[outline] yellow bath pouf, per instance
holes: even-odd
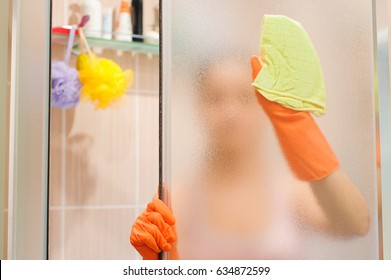
[[[275,15],[265,15],[263,19],[263,30],[261,38],[260,53],[262,60],[262,68],[258,75],[254,81],[253,85],[259,93],[269,100],[279,103],[284,106],[295,110],[308,111],[318,116],[323,115],[326,109],[326,94],[321,66],[317,53],[307,33],[301,25],[301,24],[285,16]]]
[[[123,71],[120,66],[110,59],[100,58],[92,54],[90,55],[84,53],[79,56],[77,62],[77,68],[79,72],[79,77],[82,84],[81,95],[81,100],[89,100],[93,102],[96,109],[105,109],[115,102],[121,99],[125,95],[127,87],[133,86],[133,71],[129,70]]]

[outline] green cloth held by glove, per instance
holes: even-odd
[[[265,15],[263,19],[260,53],[262,66],[261,70],[252,84],[259,93],[269,100],[279,103],[284,106],[295,110],[308,111],[318,116],[323,115],[326,109],[325,101],[326,96],[322,71],[317,53],[308,36],[301,24],[285,16],[273,15]]]

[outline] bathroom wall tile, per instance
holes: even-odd
[[[62,24],[78,24],[80,21],[82,17],[81,10],[81,5],[82,1],[80,0],[67,0],[65,4],[65,12],[66,16],[64,19],[64,23]],[[64,5],[63,8],[64,10]]]
[[[64,110],[56,108],[51,108],[50,137],[50,142],[49,181],[50,190],[49,193],[49,206],[60,206],[62,203],[63,188],[66,183],[66,174],[63,173],[66,167],[64,163],[66,163],[66,157],[68,146],[67,144],[70,130],[74,119],[75,109],[68,109]]]
[[[158,96],[144,96],[140,98],[140,122],[141,124],[139,138],[140,136],[140,203],[144,204],[148,203],[156,192],[158,187],[159,165],[159,101]]]
[[[8,198],[6,199],[4,199],[4,210],[8,211],[8,201],[9,189],[10,188],[6,187],[4,189],[4,198]],[[5,178],[2,178],[6,180],[6,183],[9,179],[8,178],[8,174],[5,174]],[[6,159],[8,163],[9,158],[8,160],[8,156],[6,156]]]
[[[55,60],[64,60],[65,56],[66,47],[63,45],[58,44],[54,42],[52,43],[51,52],[51,57],[52,61]]]
[[[63,11],[65,10],[64,7],[66,6],[67,0],[54,0],[56,1],[52,1],[52,26],[61,26],[65,24],[66,23],[66,19],[67,11]]]
[[[159,24],[159,13],[158,15],[159,9],[159,0],[144,0],[143,3],[143,31],[150,31],[154,29],[154,27],[157,32],[156,28]]]
[[[131,226],[134,220],[135,214],[133,209],[105,209],[101,210],[95,209],[90,210],[67,210],[66,216],[65,239],[65,259],[89,259],[93,260],[102,259],[134,259],[136,255],[134,250],[130,244],[129,237]]]
[[[102,8],[115,7],[118,5],[116,4],[120,2],[117,0],[101,0]]]
[[[49,259],[54,260],[58,259],[62,259],[62,252],[63,248],[61,246],[61,241],[63,233],[62,230],[61,226],[62,220],[62,211],[60,210],[49,210],[49,244],[48,242],[49,250]]]
[[[8,225],[8,211],[4,211],[4,223],[5,227],[1,229],[4,230],[4,237],[3,244],[8,244]],[[4,260],[6,260],[8,256],[7,253],[7,246],[4,246],[3,250],[3,254]]]
[[[159,89],[159,57],[157,56],[150,57],[147,55],[143,54],[139,56],[139,88],[142,90],[154,91],[158,91]]]
[[[67,190],[66,205],[89,205],[102,204],[106,205],[117,204],[130,204],[135,203],[134,193],[136,164],[135,157],[135,138],[136,134],[135,127],[135,105],[134,96],[126,96],[123,103],[116,107],[105,110],[95,110],[91,104],[81,103],[76,110],[74,122],[67,145],[67,177]]]
[[[63,146],[61,134],[62,118],[62,111],[59,109],[53,109],[52,107],[51,111],[50,134],[50,149],[49,172],[49,184],[50,188],[49,195],[49,206],[56,206],[61,205],[61,197],[62,193],[61,189],[62,185],[62,151],[65,147]]]
[[[116,61],[121,67],[124,70],[132,70],[134,75],[134,79],[135,79],[137,74],[139,74],[136,71],[136,66],[137,56],[143,55],[141,54],[133,53],[129,52],[119,53],[116,51],[110,51],[112,52],[111,54]],[[133,86],[132,88],[134,88],[134,83]]]

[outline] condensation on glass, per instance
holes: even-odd
[[[163,180],[169,190],[169,202],[177,219],[178,253],[181,259],[378,259],[378,244],[375,137],[373,34],[372,1],[328,1],[292,0],[238,1],[234,0],[196,1],[171,0],[163,2],[163,148]],[[363,194],[370,209],[371,222],[369,233],[362,237],[344,239],[302,228],[294,214],[295,200],[290,194],[292,188],[308,188],[308,184],[296,181],[283,156],[271,124],[257,103],[251,87],[250,55],[259,53],[262,17],[266,14],[285,15],[301,23],[309,35],[320,57],[327,93],[327,114],[316,121],[339,159],[343,169]]]

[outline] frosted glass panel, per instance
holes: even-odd
[[[374,110],[372,1],[274,0],[253,1],[219,0],[212,1],[172,0],[163,2],[163,170],[163,181],[168,187],[169,195],[166,199],[176,216],[178,240],[177,247],[179,258],[187,259],[378,259],[378,242],[376,189],[375,116]],[[335,201],[350,203],[361,195],[369,209],[370,223],[368,231],[341,234],[342,225],[334,224],[334,231],[320,226],[322,221],[336,222],[328,217],[324,209],[341,209],[340,204],[328,205],[318,201],[316,184],[297,179],[285,158],[272,124],[257,100],[252,87],[250,56],[258,53],[264,14],[286,16],[300,23],[308,34],[318,54],[323,73],[327,97],[327,110],[325,115],[314,119],[341,164],[338,172],[344,173],[356,192],[354,198],[340,190]]]

